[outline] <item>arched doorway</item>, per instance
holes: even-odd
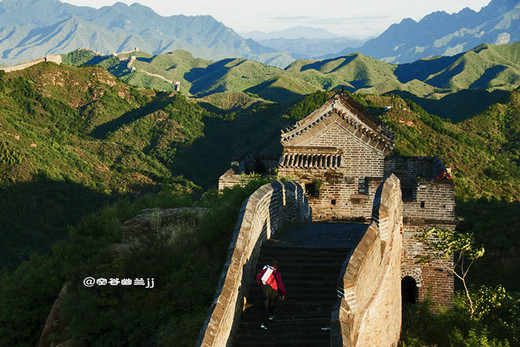
[[[401,285],[402,297],[403,304],[415,304],[417,303],[418,291],[417,284],[414,278],[410,276],[407,276],[402,279]]]

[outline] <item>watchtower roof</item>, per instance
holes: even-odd
[[[345,93],[335,95],[321,106],[287,130],[282,130],[281,142],[284,146],[288,145],[292,145],[298,142],[299,138],[313,136],[321,131],[325,127],[332,122],[336,122],[344,126],[348,130],[364,141],[382,150],[388,154],[394,147],[393,135],[391,131],[382,126],[380,120],[375,117]]]

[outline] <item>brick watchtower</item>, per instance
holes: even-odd
[[[376,189],[385,177],[393,173],[400,177],[403,197],[404,235],[404,250],[402,268],[402,291],[404,301],[412,302],[423,301],[428,295],[434,303],[445,306],[452,306],[453,284],[453,275],[443,270],[439,263],[424,265],[415,264],[417,255],[424,254],[424,246],[413,238],[416,231],[429,228],[433,226],[454,229],[456,224],[454,190],[453,181],[441,161],[434,157],[388,157],[394,146],[392,133],[384,128],[377,119],[346,95],[337,95],[286,131],[282,132],[281,140],[283,151],[278,170],[279,176],[293,178],[305,187],[313,213],[313,220],[367,220],[371,218],[372,204]]]
[[[415,303],[429,296],[434,303],[444,306],[451,306],[454,287],[453,275],[447,272],[436,262],[426,265],[416,264],[416,256],[425,254],[423,244],[413,238],[416,231],[435,227],[454,229],[456,225],[454,190],[453,181],[443,164],[437,157],[389,157],[394,145],[392,133],[381,125],[379,121],[347,95],[338,94],[286,131],[282,131],[281,140],[283,151],[278,168],[278,176],[297,180],[305,189],[312,209],[313,220],[371,220],[372,205],[377,188],[384,179],[393,173],[401,179],[403,203],[403,235],[402,292],[404,301]],[[239,183],[241,170],[237,168],[228,170],[219,180],[219,189]]]
[[[294,178],[306,188],[313,213],[313,220],[352,219],[363,219],[370,218],[375,191],[384,178],[384,168],[385,158],[393,149],[393,140],[390,133],[379,124],[378,120],[345,95],[335,95],[334,97],[287,131],[282,133],[281,141],[283,146],[283,152],[278,171],[279,176]]]
[[[457,224],[457,218],[455,214],[455,201],[453,180],[441,161],[435,157],[392,157],[385,160],[385,177],[393,173],[400,178],[401,182],[403,201],[404,250],[402,267],[403,287],[403,299],[410,302],[423,301],[427,296],[436,304],[451,307],[454,288],[454,280],[452,274],[443,269],[440,263],[435,261],[426,265],[419,265],[415,263],[418,255],[425,255],[425,251],[422,243],[413,238],[417,231],[434,227],[454,230]],[[451,258],[447,263],[452,264],[453,260]]]

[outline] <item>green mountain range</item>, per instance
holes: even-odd
[[[68,225],[76,224],[81,217],[117,197],[140,195],[160,188],[160,184],[166,181],[176,182],[171,173],[176,147],[191,142],[203,134],[202,116],[210,113],[182,96],[172,93],[141,90],[120,81],[100,67],[80,68],[44,63],[19,72],[6,73],[0,72],[0,186],[2,190],[1,213],[1,265],[14,264],[27,257],[29,249],[45,249],[55,240],[64,236]]]
[[[217,177],[228,168],[229,159],[249,153],[277,154],[279,152],[279,130],[294,118],[293,104],[307,94],[328,95],[319,90],[344,87],[357,95],[377,93],[377,114],[383,114],[382,109],[398,109],[412,106],[394,105],[393,98],[406,99],[423,106],[425,110],[458,121],[469,119],[455,126],[437,121],[427,125],[443,124],[444,130],[435,129],[430,143],[422,144],[423,139],[406,138],[400,142],[406,155],[423,148],[420,154],[443,153],[444,146],[432,147],[449,129],[458,129],[440,142],[449,143],[448,148],[467,148],[444,159],[457,170],[469,157],[456,157],[455,154],[472,152],[478,143],[479,151],[488,153],[478,167],[484,170],[477,175],[469,168],[461,168],[461,177],[467,177],[467,192],[458,195],[475,197],[498,191],[501,196],[515,197],[516,134],[512,130],[491,136],[490,129],[515,129],[515,121],[491,126],[482,114],[498,114],[501,107],[487,108],[492,104],[508,102],[506,109],[516,110],[514,101],[518,92],[520,48],[518,43],[502,46],[483,45],[458,56],[424,59],[411,64],[392,65],[357,54],[324,61],[297,61],[284,70],[245,59],[227,59],[216,62],[195,58],[185,50],[156,56],[140,52],[104,57],[87,50],[77,50],[64,57],[64,62],[81,67],[43,63],[21,71],[2,74],[0,87],[0,184],[7,189],[4,209],[28,210],[19,206],[32,206],[32,210],[51,205],[56,216],[63,212],[60,204],[72,197],[66,194],[64,200],[59,197],[68,189],[78,189],[97,197],[86,202],[93,209],[118,196],[134,195],[156,190],[163,181],[177,181],[174,177],[181,175],[205,189],[216,184]],[[3,222],[18,232],[9,234],[2,245],[6,263],[16,263],[27,255],[32,246],[19,248],[18,242],[36,230],[23,213],[16,218],[8,218]],[[35,221],[40,226],[34,245],[50,245],[55,237],[65,234],[65,227],[83,214],[77,210],[56,229],[52,221]],[[489,172],[505,177],[506,185],[480,181]],[[48,202],[53,182],[60,182],[53,199],[62,201],[57,206]],[[174,85],[166,81],[180,81],[182,94],[171,91]],[[477,185],[497,184],[478,192]],[[410,134],[425,135],[410,128],[402,126]],[[156,89],[138,89],[130,84]],[[21,194],[29,188],[34,194]],[[209,152],[212,160],[204,160]]]
[[[99,64],[117,76],[136,86],[174,91],[173,82],[180,82],[183,93],[190,96],[201,97],[224,92],[244,92],[263,99],[278,102],[297,99],[314,91],[344,88],[350,92],[385,94],[398,94],[412,99],[430,112],[446,118],[460,120],[481,112],[492,103],[504,100],[508,92],[520,87],[520,42],[499,46],[483,44],[467,52],[450,57],[438,57],[419,60],[413,63],[397,65],[387,63],[357,53],[332,59],[315,61],[297,60],[283,70],[243,58],[229,59],[212,62],[194,57],[184,50],[155,56],[142,52],[127,53],[114,56],[101,56],[86,50],[74,51],[65,56],[64,61],[70,64],[81,65]]]

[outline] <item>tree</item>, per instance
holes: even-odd
[[[414,237],[423,243],[426,249],[426,255],[418,255],[419,263],[430,263],[435,260],[439,261],[443,268],[449,271],[462,281],[467,299],[470,307],[471,318],[473,318],[474,312],[474,306],[469,291],[466,279],[468,272],[477,259],[483,256],[485,249],[481,246],[476,246],[473,234],[456,232],[448,229],[434,227],[430,229],[421,231]],[[449,261],[453,257],[453,264]]]

